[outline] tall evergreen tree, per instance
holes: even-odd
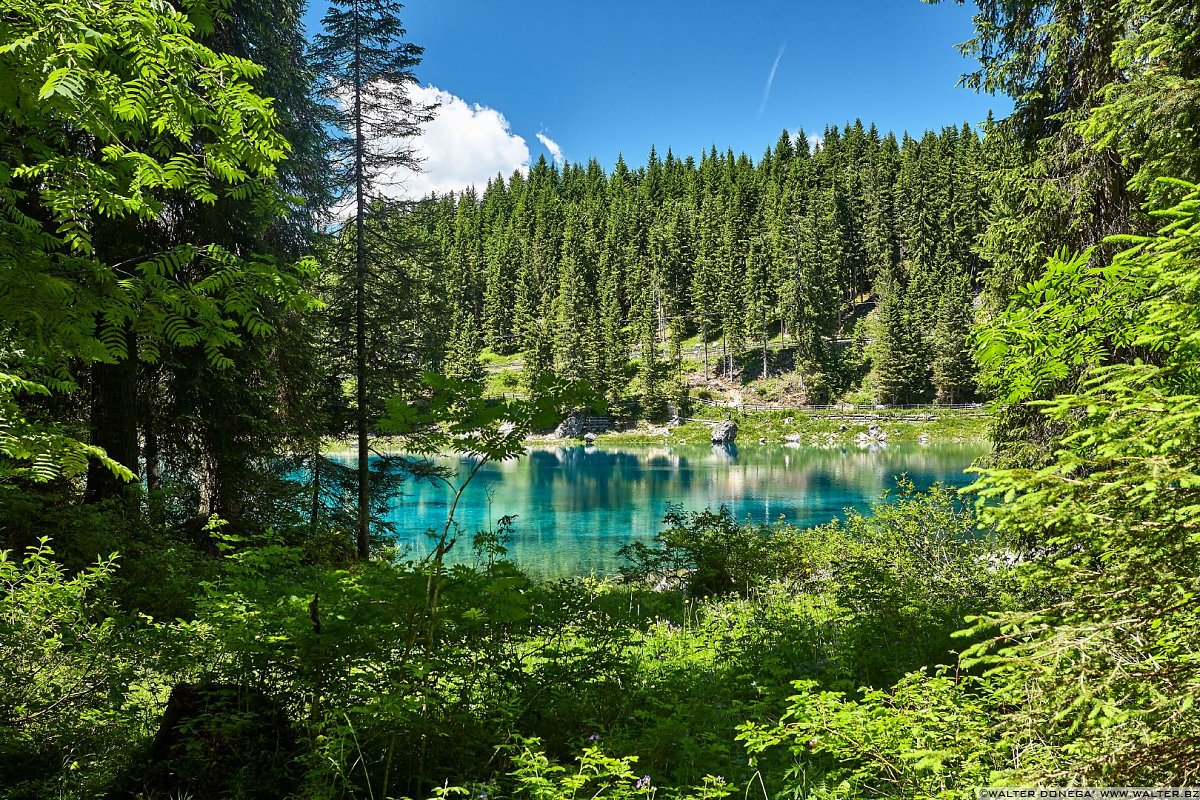
[[[451,270],[476,273],[459,279],[492,349],[511,352],[532,347],[548,335],[554,372],[588,380],[613,402],[623,393],[631,357],[639,361],[650,318],[660,363],[687,336],[700,333],[705,375],[733,377],[744,350],[752,346],[770,369],[768,341],[777,326],[802,375],[814,376],[830,391],[847,391],[863,370],[842,373],[841,344],[872,306],[876,288],[885,277],[899,294],[902,313],[919,334],[911,341],[918,384],[905,391],[916,397],[934,393],[927,381],[941,300],[949,281],[964,273],[974,280],[983,267],[975,246],[981,223],[983,148],[970,128],[946,128],[903,143],[857,121],[843,128],[827,128],[823,143],[813,148],[805,135],[783,135],[755,166],[746,156],[712,149],[698,160],[652,155],[644,167],[631,170],[621,157],[608,177],[595,161],[557,168],[542,159],[524,176],[491,182],[482,200],[433,201],[440,211],[432,232],[449,258]],[[464,241],[485,243],[471,246],[480,256],[463,259]],[[716,340],[721,354],[714,365],[709,345]]]
[[[406,40],[399,14],[403,4],[390,0],[332,0],[322,21],[323,32],[316,37],[313,54],[328,103],[329,121],[336,130],[332,150],[338,194],[347,211],[352,214],[355,311],[353,324],[355,332],[356,430],[358,458],[358,507],[357,553],[362,560],[369,556],[370,529],[369,482],[369,432],[372,412],[368,407],[367,314],[368,255],[367,214],[374,204],[390,201],[389,182],[395,181],[399,170],[414,170],[420,165],[410,142],[431,117],[432,108],[415,103],[408,93],[415,80],[412,70],[420,61],[423,49]]]
[[[745,314],[745,333],[747,340],[757,343],[761,346],[761,368],[760,377],[768,377],[768,347],[773,320],[772,314],[776,306],[771,295],[768,264],[768,253],[760,237],[751,241],[747,256],[745,296],[746,303]]]
[[[948,281],[939,305],[936,325],[932,333],[932,381],[936,394],[937,402],[951,404],[964,401],[973,394],[975,369],[968,337],[972,327],[972,298],[969,279],[966,274],[958,274]]]

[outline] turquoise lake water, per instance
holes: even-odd
[[[484,465],[461,499],[455,516],[468,533],[493,526],[503,514],[517,517],[508,556],[534,574],[546,577],[615,572],[621,562],[615,552],[630,541],[652,541],[670,502],[694,511],[726,504],[740,521],[769,522],[780,520],[803,526],[825,523],[852,507],[864,512],[904,472],[920,489],[938,481],[962,487],[972,480],[962,471],[988,449],[982,444],[890,445],[878,450],[757,445],[717,447],[694,445],[603,447],[536,447],[518,460]],[[419,556],[431,549],[426,531],[444,524],[452,494],[443,487],[409,482],[387,511],[400,543]],[[448,560],[470,563],[474,559],[469,535],[460,540]],[[469,461],[444,459],[440,463],[461,465],[465,474]]]

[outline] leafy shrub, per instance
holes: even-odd
[[[1200,187],[1179,184],[1188,194],[1158,236],[1125,239],[1134,245],[1105,265],[1090,265],[1090,255],[1057,254],[1042,277],[1024,287],[981,337],[988,378],[1009,408],[1038,411],[1061,434],[1048,458],[1032,460],[1016,451],[977,482],[981,518],[1022,548],[1022,565],[984,577],[994,585],[1002,576],[1007,590],[960,634],[967,645],[955,672],[909,673],[889,691],[864,690],[859,697],[823,691],[805,682],[781,724],[746,726],[743,736],[754,752],[768,753],[781,744],[793,756],[785,787],[789,794],[817,797],[967,797],[976,785],[1184,785],[1196,776],[1200,757],[1199,669],[1200,619],[1194,600],[1200,590],[1198,527],[1200,516],[1200,335]],[[841,581],[843,602],[907,618],[910,609],[889,591],[889,573],[911,576],[928,559],[904,557],[889,569],[872,569],[869,584]],[[983,585],[954,558],[947,569],[928,564],[928,608],[969,610]],[[924,552],[939,552],[939,540],[913,536],[915,518],[892,530]],[[1066,381],[1072,387],[1048,400],[1037,400]],[[859,597],[849,590],[868,585],[871,593]]]
[[[961,677],[943,668],[932,675],[919,671],[906,676],[890,690],[868,690],[855,700],[840,692],[823,691],[814,681],[796,681],[797,694],[789,699],[789,708],[777,725],[745,724],[738,735],[750,751],[760,757],[775,749],[786,750],[790,763],[780,777],[786,797],[853,799],[863,797],[975,798],[977,786],[992,785],[996,771],[1011,763],[1012,755],[991,741],[990,730],[994,711],[977,678]]]
[[[845,657],[848,674],[863,684],[882,686],[892,683],[908,671],[922,666],[954,662],[958,645],[953,638],[967,617],[1006,602],[1012,590],[1010,576],[995,569],[996,540],[978,530],[974,509],[958,500],[955,491],[939,484],[919,493],[908,479],[900,479],[897,493],[874,505],[869,517],[851,511],[845,521],[831,524],[844,543],[836,559],[830,563],[832,593],[846,613]]]
[[[1200,585],[1200,357],[1200,186],[1171,182],[1187,196],[1164,215],[1169,223],[1155,236],[1122,239],[1132,247],[1106,264],[1091,264],[1090,255],[1057,254],[1042,277],[1023,288],[983,337],[986,372],[1007,405],[1032,407],[1065,432],[1048,465],[1035,468],[1018,465],[985,470],[979,489],[982,498],[999,500],[982,511],[1001,530],[1030,545],[1030,561],[1021,569],[1030,584],[1055,588],[1050,601],[1025,609],[985,615],[974,628],[981,642],[970,654],[986,665],[1008,707],[1003,727],[1009,733],[1037,725],[1055,760],[1022,771],[1031,780],[1106,782],[1111,785],[1183,785],[1196,777],[1200,757],[1200,712],[1194,704],[1200,689],[1200,618],[1195,601]],[[1065,379],[1073,386],[1050,400],[1034,400]]]
[[[538,738],[517,737],[517,741],[501,749],[511,761],[510,770],[495,781],[472,787],[444,785],[435,789],[431,796],[440,799],[455,796],[483,798],[494,796],[540,800],[600,800],[630,800],[634,798],[655,798],[659,788],[649,774],[639,775],[635,767],[638,758],[632,756],[614,757],[607,755],[595,744],[584,747],[571,768],[556,762],[546,755]],[[678,800],[720,800],[732,793],[723,777],[707,775],[699,786],[669,793]]]
[[[686,587],[690,593],[705,595],[734,591],[747,592],[752,587],[768,582],[777,575],[782,566],[777,558],[783,548],[781,540],[792,535],[788,528],[738,524],[728,507],[722,506],[716,511],[685,512],[681,506],[672,505],[662,520],[667,528],[656,536],[654,547],[636,542],[621,548],[619,552],[629,563],[621,570],[627,580],[638,582],[653,581],[665,588]]]
[[[48,540],[44,539],[18,559],[9,551],[0,551],[0,783],[8,797],[39,796],[46,791],[99,789],[111,775],[111,766],[129,751],[130,744],[152,724],[145,712],[152,706],[155,689],[143,662],[150,656],[146,648],[130,647],[129,636],[141,623],[116,616],[104,596],[115,569],[115,558],[105,559],[73,575],[56,562]]]

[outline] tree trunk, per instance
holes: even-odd
[[[768,372],[768,343],[767,332],[764,328],[763,345],[763,361],[761,379],[766,379]]]
[[[114,364],[96,363],[91,370],[90,443],[104,449],[110,458],[137,474],[139,465],[138,426],[138,397],[136,345],[130,332],[127,336],[127,356]],[[131,484],[125,482],[96,460],[91,460],[88,468],[84,500],[91,504],[125,496]]]
[[[153,524],[160,524],[164,518],[164,510],[161,498],[157,493],[161,487],[161,469],[158,440],[151,400],[156,372],[151,369],[142,383],[142,400],[140,412],[142,432],[144,472],[147,493],[149,521]]]
[[[312,535],[316,534],[320,520],[321,504],[321,472],[322,462],[320,452],[316,451],[312,457],[312,489],[310,515],[310,527]]]
[[[356,252],[356,297],[355,314],[357,455],[358,496],[357,501],[357,556],[363,560],[369,559],[370,549],[369,537],[370,517],[369,492],[368,410],[366,336],[366,264],[364,218],[365,206],[364,141],[362,111],[362,90],[361,34],[359,28],[359,14],[356,3],[354,28],[355,42],[355,187],[357,204],[355,226]]]

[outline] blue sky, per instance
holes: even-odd
[[[974,66],[953,47],[971,36],[973,3],[926,5],[917,0],[829,0],[825,2],[745,0],[739,3],[612,0],[602,3],[478,0],[410,0],[403,14],[410,39],[426,49],[418,74],[424,97],[443,102],[443,117],[423,136],[427,175],[415,181],[414,192],[482,179],[544,154],[581,162],[593,157],[609,168],[621,152],[632,165],[642,164],[651,145],[686,156],[716,145],[758,157],[783,129],[819,134],[827,124],[841,124],[859,117],[886,130],[920,132],[930,127],[981,121],[991,108],[1001,117],[1011,108],[1009,101],[956,87],[959,76]],[[307,17],[311,30],[318,28],[323,5],[316,0]]]

